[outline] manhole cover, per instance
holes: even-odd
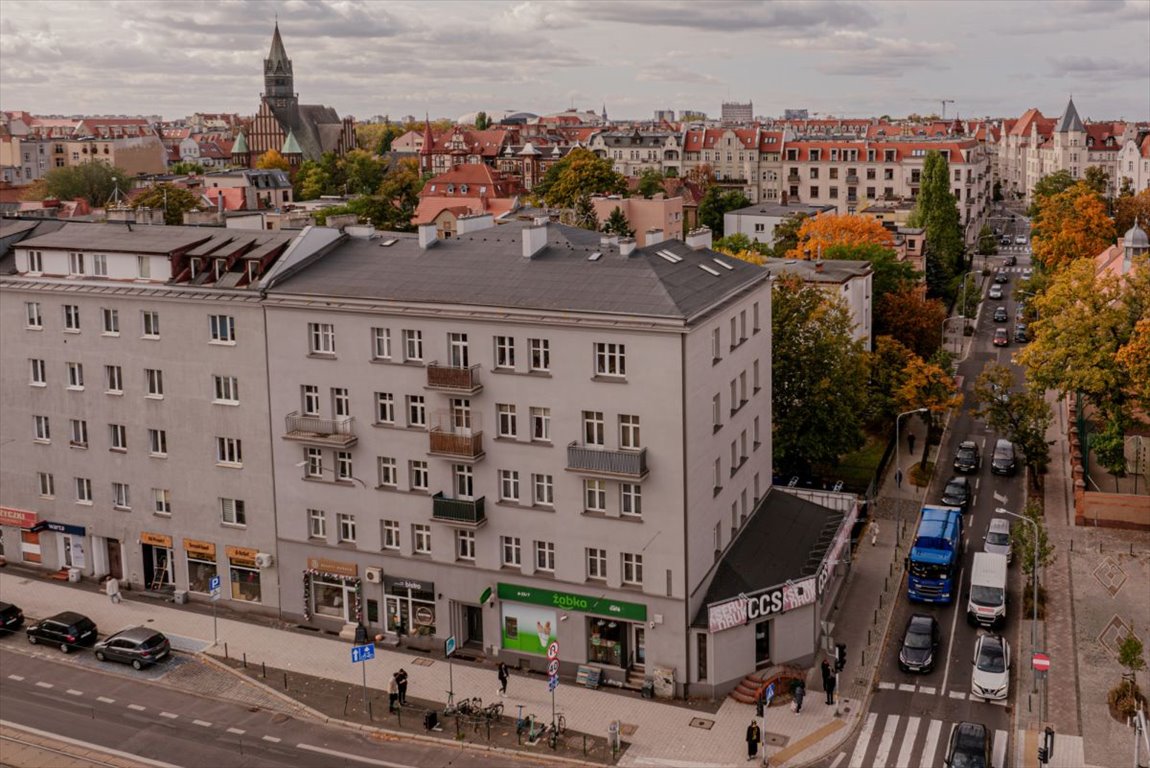
[[[765,744],[778,747],[785,747],[790,738],[786,735],[768,732],[764,736],[763,740]]]
[[[1110,557],[1105,557],[1091,573],[1107,591],[1112,598],[1119,592],[1127,579],[1127,575],[1120,565]]]
[[[430,666],[434,664],[436,660],[432,659],[423,657],[416,657],[412,659],[412,663],[417,666]]]
[[[689,723],[690,727],[700,728],[706,730],[710,730],[713,726],[715,722],[714,720],[710,719],[696,717],[690,719]]]

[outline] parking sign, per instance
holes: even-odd
[[[221,595],[221,579],[219,575],[212,575],[209,580],[209,586],[210,598],[213,602],[219,600]]]

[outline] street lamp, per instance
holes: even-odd
[[[918,413],[928,413],[930,408],[922,407],[901,413],[896,416],[896,483],[900,492],[897,500],[896,513],[897,520],[896,525],[896,550],[901,539],[901,511],[902,501],[901,486],[903,474],[901,464],[901,453],[900,426],[901,418],[907,415]]]

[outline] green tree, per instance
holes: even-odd
[[[199,174],[204,173],[204,168],[201,164],[190,162],[182,161],[174,164],[169,167],[169,172],[176,175]]]
[[[312,200],[328,194],[335,194],[335,190],[331,188],[329,177],[321,164],[312,160],[305,160],[300,166],[295,176],[293,184],[294,190],[294,198],[299,201]]]
[[[633,237],[635,233],[624,213],[620,207],[616,206],[611,212],[607,219],[603,224],[601,230],[606,233],[617,235],[621,237]]]
[[[384,162],[367,151],[360,149],[355,149],[350,151],[340,160],[346,181],[348,194],[372,194],[378,191],[386,170],[386,166]]]
[[[1084,180],[1087,186],[1091,188],[1099,197],[1106,198],[1109,191],[1111,178],[1109,172],[1099,166],[1087,166],[1085,173]]]
[[[777,280],[773,291],[772,328],[773,441],[775,462],[784,473],[808,476],[813,464],[832,464],[843,454],[857,449],[863,442],[861,429],[866,403],[867,365],[862,343],[854,339],[850,315],[843,305],[818,288],[806,285],[796,276],[784,276]]]
[[[386,204],[382,212],[382,228],[397,231],[414,231],[415,227],[412,221],[419,202],[419,194],[426,181],[420,176],[416,160],[409,158],[403,160],[386,174],[380,186],[378,195]]]
[[[1014,556],[1018,561],[1026,582],[1026,592],[1030,593],[1035,565],[1035,527],[1021,521],[1014,523],[1012,531],[1012,548]],[[1049,540],[1041,504],[1031,499],[1024,510],[1023,516],[1034,522],[1037,527],[1037,547],[1038,551],[1037,564],[1040,569],[1048,567],[1056,560],[1055,547]],[[1031,615],[1027,610],[1026,615]]]
[[[44,196],[64,200],[84,199],[93,207],[105,206],[118,190],[121,195],[126,195],[131,189],[130,177],[122,169],[93,161],[74,166],[52,169],[45,175],[42,187]]]
[[[1146,668],[1146,663],[1143,655],[1144,647],[1142,642],[1129,627],[1126,635],[1119,645],[1118,652],[1118,660],[1121,666],[1127,669],[1132,683],[1136,684],[1136,673]]]
[[[724,214],[730,211],[749,206],[750,202],[744,193],[738,190],[725,191],[717,185],[709,186],[699,202],[697,213],[699,225],[709,227],[715,237],[722,237],[724,233]]]
[[[391,152],[392,141],[415,127],[387,121],[383,123],[359,123],[355,126],[356,144],[358,148],[381,155]]]
[[[802,228],[804,220],[808,218],[808,214],[798,213],[789,216],[777,225],[774,232],[775,243],[772,248],[772,255],[778,258],[785,258],[787,253],[797,248],[799,240],[799,233]]]
[[[880,335],[875,338],[873,350],[868,356],[868,388],[867,405],[868,421],[871,427],[876,428],[892,423],[900,411],[900,402],[895,393],[902,389],[907,380],[907,372],[912,359],[916,357],[913,352],[900,342],[888,335]]]
[[[593,204],[590,196],[585,194],[580,196],[576,201],[573,214],[574,225],[581,228],[593,231],[599,231],[599,221]]]
[[[993,202],[1000,202],[1003,200],[1002,187],[1001,181],[995,180],[993,187]]]
[[[664,191],[664,177],[658,170],[652,169],[646,169],[640,174],[636,194],[648,199],[652,198],[654,195]]]
[[[852,245],[834,245],[823,250],[823,258],[828,259],[864,261],[869,262],[872,268],[872,305],[878,305],[886,295],[913,288],[917,284],[919,275],[910,262],[898,260],[896,253],[889,248],[874,243],[863,243]],[[876,327],[875,334],[888,333],[887,329],[880,329]]]
[[[924,227],[927,245],[926,256],[926,276],[928,291],[934,296],[943,296],[953,276],[961,269],[964,252],[964,242],[957,203],[950,189],[950,173],[948,160],[940,153],[932,150],[925,156],[921,180],[920,192],[910,219],[911,226]]]
[[[143,194],[135,198],[132,204],[134,208],[144,207],[164,210],[165,225],[183,225],[183,214],[188,211],[199,210],[204,207],[200,197],[186,188],[164,183],[153,187]]]
[[[755,246],[747,235],[740,233],[734,233],[713,241],[712,249],[721,252],[732,254],[750,250]]]
[[[993,255],[997,253],[997,239],[993,231],[988,225],[984,225],[979,232],[978,247],[978,253],[982,255]]]
[[[1115,492],[1119,492],[1119,478],[1125,475],[1126,465],[1124,435],[1124,430],[1121,418],[1110,418],[1101,431],[1090,434],[1088,440],[1089,448],[1094,454],[1099,464],[1115,478]]]
[[[534,197],[551,207],[572,208],[580,196],[600,194],[624,194],[626,190],[626,178],[614,170],[611,160],[598,157],[587,148],[577,147],[550,168],[533,190]]]
[[[1027,211],[1027,216],[1032,219],[1036,218],[1041,207],[1046,199],[1061,193],[1075,185],[1076,181],[1067,170],[1061,170],[1042,177],[1035,184],[1032,193],[1032,201]]]
[[[475,123],[475,128],[478,130],[487,130],[491,124],[487,114],[485,111],[479,111],[476,116]]]
[[[1014,389],[1014,373],[1009,367],[990,362],[977,378],[973,394],[974,415],[987,421],[990,427],[1011,441],[1024,459],[1026,465],[1031,468],[1032,481],[1037,485],[1037,479],[1049,462],[1049,446],[1046,440],[1046,433],[1054,415],[1042,389],[1029,385]]]

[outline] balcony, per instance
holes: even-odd
[[[433,426],[429,433],[429,451],[430,455],[443,457],[458,460],[462,460],[466,463],[474,462],[483,458],[485,454],[483,448],[483,432],[459,433]]]
[[[432,362],[427,365],[427,388],[453,394],[462,394],[475,395],[483,389],[479,376],[479,366],[461,367],[455,367]]]
[[[432,520],[463,527],[476,528],[486,524],[484,502],[484,496],[473,500],[453,499],[445,498],[442,492],[438,492],[432,496]]]
[[[597,447],[580,445],[576,442],[571,442],[567,449],[567,471],[590,475],[638,480],[644,479],[648,473],[645,448],[636,451],[613,450]]]
[[[856,174],[847,174],[845,178],[846,178],[846,183],[854,185],[859,183],[859,176]]]
[[[354,417],[344,417],[337,419],[326,419],[310,416],[301,416],[297,410],[287,415],[285,419],[285,432],[283,439],[318,445],[349,447],[355,445],[358,439],[354,431]]]
[[[801,180],[798,172],[794,168],[787,174],[787,181],[792,182],[798,182]]]

